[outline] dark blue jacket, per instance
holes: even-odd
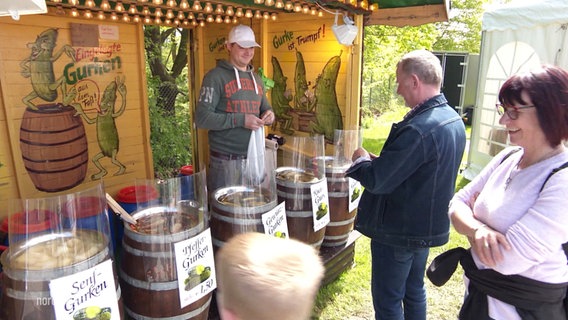
[[[448,106],[446,98],[441,94],[428,100],[414,110],[402,121],[393,125],[379,157],[371,161],[364,161],[353,166],[347,171],[346,175],[361,182],[365,190],[359,203],[355,228],[363,234],[385,244],[406,247],[430,247],[444,245],[449,240],[449,228],[448,205],[454,193],[456,180],[466,141],[465,127],[462,120],[455,110]]]

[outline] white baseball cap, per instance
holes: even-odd
[[[260,45],[256,42],[255,37],[253,30],[249,27],[241,24],[233,27],[228,36],[227,43],[236,43],[243,48],[260,47]]]

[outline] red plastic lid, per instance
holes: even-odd
[[[8,233],[8,217],[6,217],[3,221],[1,225],[0,226],[0,231],[7,233]]]
[[[186,165],[181,168],[180,173],[183,175],[192,175],[194,173],[192,165]]]
[[[34,233],[49,230],[53,226],[58,225],[58,218],[54,213],[48,210],[33,210],[26,213],[20,212],[13,214],[8,218],[5,221],[9,228],[9,233],[18,234]]]
[[[64,212],[64,216],[68,217],[73,215],[77,218],[83,218],[88,217],[95,216],[103,212],[106,208],[106,199],[92,196],[90,197],[79,197],[66,203]]]
[[[145,186],[129,186],[120,190],[117,195],[117,201],[127,203],[150,202],[148,201],[154,200],[158,198],[158,192],[154,188]]]

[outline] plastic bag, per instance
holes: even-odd
[[[265,173],[265,146],[264,127],[259,128],[259,129],[252,131],[248,147],[247,156],[247,160],[245,165],[245,169],[243,173],[243,177],[253,185],[259,184],[263,181]]]

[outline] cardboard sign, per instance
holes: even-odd
[[[289,234],[287,224],[285,208],[285,202],[282,202],[273,209],[266,213],[261,216],[265,232],[265,234],[272,235],[277,237],[289,239]]]
[[[118,306],[117,292],[113,270],[112,260],[107,260],[91,268],[71,275],[56,279],[50,281],[49,286],[55,312],[57,319],[97,319],[101,318],[113,320],[120,320],[120,314]]]
[[[311,192],[314,229],[316,232],[323,228],[330,222],[329,203],[327,185],[327,179],[325,178],[320,181],[310,186]]]
[[[351,178],[348,178],[349,182],[349,205],[348,209],[350,213],[351,212],[357,208],[362,195],[363,191],[364,190],[359,181],[356,180]]]
[[[180,303],[181,309],[200,299],[215,289],[217,284],[215,274],[214,258],[211,234],[209,227],[197,236],[174,244],[174,248],[176,263],[176,267],[178,278],[178,284]]]

